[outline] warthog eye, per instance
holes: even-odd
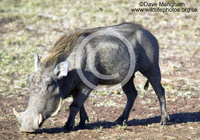
[[[46,86],[46,90],[48,90],[48,92],[51,92],[56,89],[57,85],[56,87],[56,82],[52,79],[50,78],[46,80],[45,85]]]
[[[54,80],[50,78],[46,80],[45,84],[48,88],[49,87],[54,85]]]

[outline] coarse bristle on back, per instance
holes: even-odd
[[[71,34],[65,34],[58,39],[54,45],[50,50],[47,56],[42,61],[43,65],[46,67],[55,67],[55,65],[62,61],[64,61],[71,52],[76,45],[77,43],[77,41],[80,36],[87,35],[94,32],[96,30],[92,29],[84,29],[86,30],[81,30]]]
[[[125,29],[123,28],[128,28],[129,30],[129,32],[135,32],[138,28],[142,27],[141,25],[133,23],[127,22],[128,23],[123,23],[118,25],[105,27],[99,27],[91,29],[86,29],[78,31],[74,33],[69,34],[65,34],[58,39],[54,45],[50,50],[48,55],[42,60],[43,66],[48,67],[55,67],[55,65],[62,61],[66,60],[66,59],[72,51],[73,49],[77,44],[78,40],[80,36],[85,36],[85,37],[95,32],[104,28],[117,29],[118,31],[118,29],[122,31]]]

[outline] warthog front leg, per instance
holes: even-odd
[[[84,127],[85,125],[86,119],[88,123],[89,122],[89,118],[86,111],[84,107],[84,103],[83,105],[80,109],[79,114],[80,112],[80,121],[78,126],[80,127]],[[74,99],[76,96],[76,95],[79,91],[79,89],[78,88],[74,88],[71,92],[71,94],[73,97]]]
[[[87,122],[89,122],[89,118],[86,111],[84,107],[84,105],[83,105],[80,110],[80,121],[78,126],[81,127],[85,127],[85,123],[87,119]]]
[[[81,119],[80,124],[85,124],[85,120],[89,120],[86,112],[84,108],[84,103],[92,89],[91,89],[87,87],[83,87],[85,88],[81,88],[78,93],[73,94],[73,99],[74,99],[71,105],[70,106],[70,110],[69,117],[64,127],[62,128],[65,130],[72,130],[73,127],[75,123],[75,117],[80,109],[80,113]]]

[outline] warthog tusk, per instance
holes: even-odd
[[[19,116],[19,114],[15,109],[14,107],[13,109],[13,114],[14,112],[15,116]]]
[[[52,114],[51,116],[53,116],[57,114],[61,107],[62,103],[62,98],[60,98],[59,104],[57,108]]]
[[[39,114],[39,117],[38,124],[41,124],[43,119],[42,116],[42,114]]]

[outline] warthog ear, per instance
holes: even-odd
[[[68,73],[69,63],[70,62],[64,61],[60,63],[55,67],[55,68],[53,72],[53,73],[58,79],[62,79],[60,78],[67,76]]]
[[[36,72],[39,68],[38,69],[40,62],[40,58],[38,54],[35,54],[35,64],[34,67]]]

